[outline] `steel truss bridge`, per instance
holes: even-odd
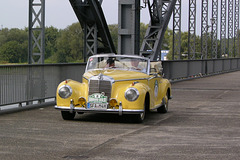
[[[118,4],[119,8],[118,18],[119,20],[118,52],[115,48],[101,6],[104,0],[69,0],[78,19],[84,31],[84,55],[85,59],[91,55],[99,53],[107,53],[111,52],[121,54],[133,54],[147,56],[152,60],[157,60],[161,55],[161,49],[163,42],[164,34],[168,26],[172,14],[173,16],[173,41],[172,60],[179,60],[183,59],[181,51],[182,9],[188,9],[188,50],[186,58],[190,60],[199,59],[196,55],[200,53],[200,59],[211,59],[239,57],[239,0],[201,0],[201,10],[197,10],[197,0],[189,0],[188,5],[181,6],[184,1],[180,0],[119,0]],[[44,55],[45,49],[44,44],[45,16],[45,0],[30,0],[29,3],[29,64],[40,63],[44,63]],[[140,47],[139,41],[140,33],[140,13],[143,8],[148,8],[150,17],[150,22],[143,41]],[[197,17],[201,20],[201,50],[196,50],[196,27],[197,12],[201,12],[201,17]],[[210,38],[212,44],[207,44]],[[209,52],[208,47],[212,47]]]
[[[119,21],[118,40],[118,52],[115,48],[100,4],[108,1],[98,0],[69,0],[72,7],[84,31],[84,56],[85,60],[91,55],[111,52],[121,54],[129,54],[140,55],[148,57],[153,61],[158,60],[161,55],[161,48],[163,44],[163,37],[172,16],[173,18],[173,41],[172,60],[168,61],[163,61],[163,65],[165,77],[174,80],[180,80],[218,74],[240,69],[239,38],[239,0],[201,0],[201,10],[197,10],[196,0],[189,0],[188,5],[183,5],[183,1],[179,0],[118,0],[119,11],[118,16]],[[65,79],[69,78],[81,81],[81,76],[84,71],[85,63],[81,64],[53,64],[55,65],[44,64],[45,42],[44,36],[45,28],[45,0],[29,0],[29,65],[4,66],[0,66],[0,108],[5,105],[16,104],[20,106],[33,104],[36,100],[39,104],[55,97],[55,91],[58,83]],[[140,24],[140,14],[141,10],[146,8],[149,10],[150,20],[142,45],[139,44]],[[183,61],[183,54],[181,51],[181,30],[183,20],[188,22],[188,52],[184,53],[185,59]],[[201,51],[196,50],[196,27],[197,12],[201,12]],[[188,20],[182,19],[182,9],[188,10]],[[211,46],[211,51],[207,50]],[[211,43],[208,43],[210,39]]]

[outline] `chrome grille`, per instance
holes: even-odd
[[[107,96],[109,101],[110,97],[111,97],[111,83],[110,81],[102,80],[90,80],[89,83],[89,95],[96,93],[100,93],[104,92],[105,94],[105,96]]]

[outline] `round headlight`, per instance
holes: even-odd
[[[135,101],[139,96],[139,91],[135,88],[128,88],[125,92],[125,98],[129,101]]]
[[[66,85],[62,86],[59,88],[59,89],[58,93],[60,97],[65,99],[71,96],[72,92],[72,88],[70,86]]]

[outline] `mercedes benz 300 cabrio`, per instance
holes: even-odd
[[[103,54],[100,54],[89,57],[88,61],[81,83],[74,80],[68,79],[60,83],[57,89],[56,96],[56,104],[55,108],[61,110],[62,119],[69,120],[74,119],[76,113],[96,112],[99,113],[111,113],[120,115],[127,114],[131,114],[131,117],[140,122],[143,121],[147,112],[155,110],[160,113],[166,113],[168,110],[168,103],[171,96],[171,86],[170,82],[162,77],[162,69],[161,62],[152,62],[147,58],[139,56],[127,55]]]

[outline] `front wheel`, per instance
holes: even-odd
[[[146,116],[146,103],[144,103],[144,109],[143,113],[132,115],[135,121],[135,122],[139,123],[142,123],[144,120]]]
[[[134,119],[134,121],[138,123],[142,123],[143,122],[145,118],[145,114],[146,114],[144,109],[144,112],[140,114],[132,115]]]
[[[61,111],[62,118],[65,120],[73,120],[75,116],[76,112],[72,112],[72,113],[68,111]]]

